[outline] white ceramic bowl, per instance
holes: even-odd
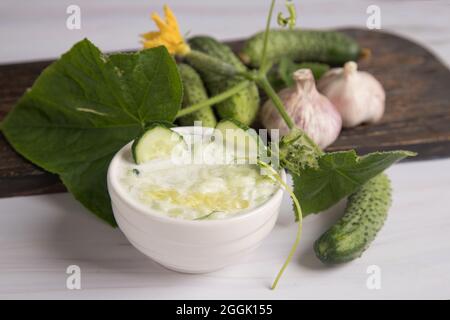
[[[280,188],[267,202],[246,213],[221,220],[204,220],[200,221],[177,219],[160,214],[132,200],[123,190],[118,180],[119,174],[118,169],[122,161],[131,161],[131,143],[123,147],[113,158],[109,166],[107,181],[115,218],[121,230],[136,248],[155,261],[172,270],[189,273],[203,273],[217,270],[233,263],[259,246],[262,241],[272,230],[277,219],[283,192]],[[193,127],[178,127],[173,130],[183,134],[196,134]],[[203,130],[203,136],[212,134],[212,130]],[[281,171],[282,180],[286,181],[285,171]]]

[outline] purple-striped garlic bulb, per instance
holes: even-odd
[[[331,102],[323,95],[318,92],[316,88],[312,72],[308,69],[299,69],[292,74],[295,81],[295,86],[281,90],[278,94],[283,102],[287,112],[297,126],[305,131],[308,135],[319,147],[323,149],[332,144],[336,139],[340,132],[342,124],[341,117]],[[285,135],[290,131],[270,99],[263,106],[260,113],[262,124],[268,129],[279,129],[280,136]]]

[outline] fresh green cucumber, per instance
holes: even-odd
[[[260,103],[258,90],[256,84],[252,83],[247,88],[242,90],[236,94],[215,106],[218,114],[221,119],[234,119],[246,125],[250,125],[254,120],[258,112]],[[231,50],[228,46],[210,37],[204,36],[198,36],[190,39],[189,44],[192,49],[200,51],[220,60],[234,66],[237,71],[245,71],[247,68]],[[212,69],[205,63],[191,58],[187,54],[186,58],[187,62],[193,66],[200,74],[210,95],[217,95],[238,84],[243,79],[226,77],[210,70]]]
[[[134,160],[138,165],[157,158],[165,158],[170,156],[175,148],[186,148],[186,143],[181,135],[162,125],[157,124],[152,126],[148,129],[139,137],[135,139],[132,145],[132,153]]]
[[[224,143],[227,147],[235,151],[238,157],[249,159],[257,159],[265,147],[265,146],[261,139],[255,130],[235,120],[231,119],[226,119],[219,122],[216,127],[216,130],[220,132]]]
[[[332,31],[304,30],[295,29],[293,30],[282,30],[276,29],[270,31],[268,41],[266,56],[267,60],[276,63],[283,57],[287,57],[294,61],[303,61],[320,62],[332,65],[341,65],[348,61],[353,61],[357,60],[361,53],[361,49],[357,42],[343,33]],[[243,62],[254,67],[259,67],[261,62],[261,54],[263,50],[264,40],[264,33],[260,32],[248,39],[239,55]]]
[[[183,85],[183,98],[182,107],[185,108],[208,99],[206,89],[198,73],[189,65],[181,63],[178,66]],[[177,121],[184,126],[193,126],[195,121],[201,121],[203,127],[215,127],[217,120],[211,107],[206,107],[182,117]]]
[[[324,263],[331,264],[347,262],[361,256],[374,239],[376,235],[383,225],[387,215],[391,202],[391,188],[389,178],[383,173],[370,180],[357,191],[349,197],[344,216],[318,239],[314,245],[315,255]]]

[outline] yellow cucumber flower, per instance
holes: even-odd
[[[177,20],[171,9],[166,5],[164,7],[165,22],[156,12],[152,13],[151,17],[157,26],[160,31],[154,31],[143,34],[142,36],[144,40],[142,41],[144,48],[151,48],[163,45],[166,47],[170,54],[175,55],[179,55],[183,56],[190,52],[190,48],[183,38],[180,32]]]

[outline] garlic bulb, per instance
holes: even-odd
[[[286,108],[286,112],[290,115],[297,126],[305,131],[314,142],[321,148],[325,148],[334,142],[338,136],[341,129],[341,117],[331,102],[317,91],[311,70],[307,69],[299,69],[293,73],[293,78],[296,84],[292,87],[284,89],[278,93]],[[268,129],[279,129],[280,136],[285,135],[290,131],[270,99],[263,106],[260,113],[261,117],[261,123]]]
[[[318,84],[318,90],[323,94],[328,97],[335,106],[341,116],[344,127],[353,127],[363,123],[373,123],[379,121],[384,113],[385,105],[385,93],[382,86],[370,73],[357,70],[357,64],[352,61],[345,63],[344,68],[338,68],[332,69],[323,75]]]

